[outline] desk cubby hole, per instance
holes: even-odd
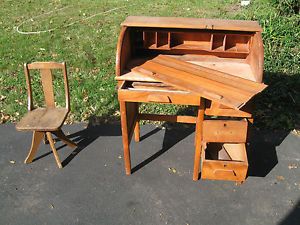
[[[171,35],[170,40],[170,44],[172,49],[182,49],[201,50],[205,50],[210,51],[211,35],[210,33],[186,32],[187,33],[179,32],[172,32]]]
[[[146,48],[156,48],[156,32],[154,31],[143,31],[143,47]]]
[[[243,35],[230,34],[226,35],[225,51],[230,52],[244,52],[248,53],[249,51],[249,46],[251,38],[251,36],[249,35]]]
[[[157,46],[155,47],[159,48],[170,49],[170,32],[156,32],[156,44]]]
[[[225,46],[226,36],[225,34],[213,34],[212,37],[211,50],[216,51],[223,51],[225,50]]]

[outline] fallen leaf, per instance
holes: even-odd
[[[295,164],[289,164],[288,168],[291,169],[297,169],[299,167]]]
[[[177,171],[175,168],[169,167],[168,170],[174,173],[178,172]]]
[[[0,101],[2,101],[6,99],[6,96],[2,95],[0,95]]]
[[[286,179],[282,176],[277,176],[277,180],[281,181]]]

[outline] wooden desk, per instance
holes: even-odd
[[[209,142],[239,143],[242,147],[226,144],[228,152],[233,148],[236,152],[245,151],[245,139],[232,140],[229,134],[237,128],[231,128],[245,123],[245,119],[236,125],[233,121],[217,121],[212,123],[216,132],[220,129],[220,125],[227,127],[218,135],[210,134],[203,123],[210,124],[204,121],[204,113],[208,116],[222,116],[252,119],[251,111],[247,107],[231,106],[222,104],[222,100],[218,101],[214,98],[210,98],[197,93],[161,82],[150,76],[144,76],[136,72],[136,68],[159,55],[165,55],[189,63],[200,66],[247,80],[261,83],[263,72],[263,48],[261,34],[262,29],[256,21],[211,20],[207,19],[160,17],[128,17],[121,25],[121,30],[117,46],[116,65],[116,79],[118,83],[118,97],[120,104],[121,121],[124,152],[125,170],[127,175],[131,174],[130,152],[129,145],[134,132],[135,140],[139,142],[139,120],[158,120],[196,124],[195,141],[195,155],[193,179],[198,181],[201,153],[203,166],[210,169],[204,154]],[[139,113],[139,106],[141,102],[149,103],[178,104],[198,106],[198,112],[196,116],[161,115]],[[247,159],[241,154],[246,166],[241,176],[236,176],[235,170],[226,171],[218,169],[218,176],[212,171],[213,177],[207,173],[205,178],[212,179],[227,177],[229,180],[244,181],[247,171]],[[242,137],[248,130],[244,128]]]

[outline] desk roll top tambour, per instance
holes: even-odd
[[[248,165],[245,145],[247,134],[248,121],[252,121],[251,109],[249,100],[267,86],[262,83],[263,67],[263,47],[261,33],[262,29],[256,21],[247,21],[185,18],[161,17],[143,17],[129,16],[121,25],[121,30],[117,46],[116,67],[116,79],[118,83],[118,98],[120,103],[121,123],[124,152],[125,170],[128,176],[131,172],[130,151],[129,147],[130,141],[135,132],[135,141],[139,141],[139,120],[158,120],[196,124],[195,141],[195,154],[193,179],[197,181],[201,162],[201,178],[230,180],[241,182],[245,181]],[[190,116],[146,114],[139,113],[139,106],[140,102],[151,103],[192,105],[198,107],[197,116]],[[228,119],[204,119],[204,115],[225,117]]]

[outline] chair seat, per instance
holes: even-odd
[[[26,130],[45,131],[54,131],[58,129],[62,126],[65,119],[69,111],[65,108],[38,108],[28,112],[20,121],[16,126],[17,131],[18,130]]]

